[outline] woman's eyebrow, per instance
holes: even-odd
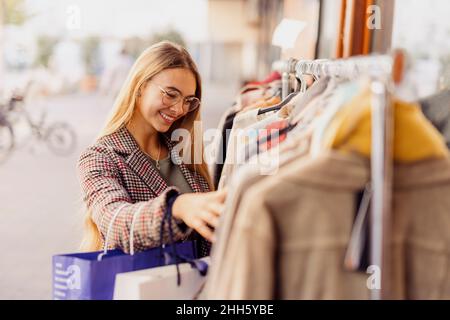
[[[166,89],[170,90],[174,90],[180,93],[181,94],[182,94],[181,90],[178,89],[178,88],[170,86],[166,87]],[[187,98],[192,97],[195,97],[195,94],[191,95],[185,97]]]

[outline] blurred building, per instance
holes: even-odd
[[[212,82],[237,82],[262,77],[270,71],[270,65],[272,60],[279,55],[279,50],[271,45],[272,34],[282,14],[283,1],[257,0],[209,0],[208,5],[208,27],[209,31],[207,44],[203,48],[205,58],[200,63],[206,78]]]
[[[208,80],[215,82],[231,82],[262,78],[269,73],[273,61],[282,58],[295,57],[314,58],[318,28],[319,0],[208,0],[208,25],[209,29],[208,42],[203,49],[203,59],[200,63],[202,69]],[[290,19],[304,23],[305,27],[296,39],[293,47],[283,50],[279,47],[272,45],[272,38],[277,25],[284,19]]]

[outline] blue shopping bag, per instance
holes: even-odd
[[[198,258],[196,245],[196,241],[188,241],[150,249],[145,251],[134,253],[133,240],[134,218],[130,232],[130,254],[126,254],[121,250],[107,250],[108,244],[109,234],[115,219],[124,205],[122,205],[116,212],[111,221],[105,239],[104,251],[84,253],[63,254],[53,256],[53,299],[60,300],[111,300],[113,297],[115,277],[118,273],[127,272],[173,264],[178,262],[177,258],[171,254],[174,250],[179,254],[189,259],[194,259]],[[143,204],[136,213],[134,219],[139,214],[143,207]]]

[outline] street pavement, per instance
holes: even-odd
[[[26,126],[18,128],[20,143],[19,149],[14,151],[4,164],[0,164],[0,251],[3,255],[0,259],[0,299],[51,299],[51,259],[54,254],[76,252],[80,243],[84,213],[80,190],[76,170],[76,163],[80,153],[92,142],[102,127],[112,105],[112,99],[95,94],[73,94],[37,100],[27,107],[36,118],[43,109],[47,110],[47,122],[64,121],[72,125],[77,134],[77,148],[71,155],[63,157],[52,154],[46,145],[27,138]],[[216,127],[221,115],[231,104],[237,89],[225,86],[205,85],[204,90],[203,117],[205,129]]]

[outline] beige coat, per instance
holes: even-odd
[[[367,299],[371,296],[366,284],[369,274],[345,271],[343,261],[350,236],[357,204],[355,193],[363,189],[369,178],[369,160],[358,156],[344,155],[335,151],[328,151],[317,158],[304,157],[284,166],[277,175],[261,180],[246,191],[243,196],[227,241],[226,249],[221,260],[220,274],[209,283],[208,298],[217,299]],[[450,159],[425,161],[412,165],[395,166],[394,181],[392,227],[392,282],[391,299],[450,299]]]

